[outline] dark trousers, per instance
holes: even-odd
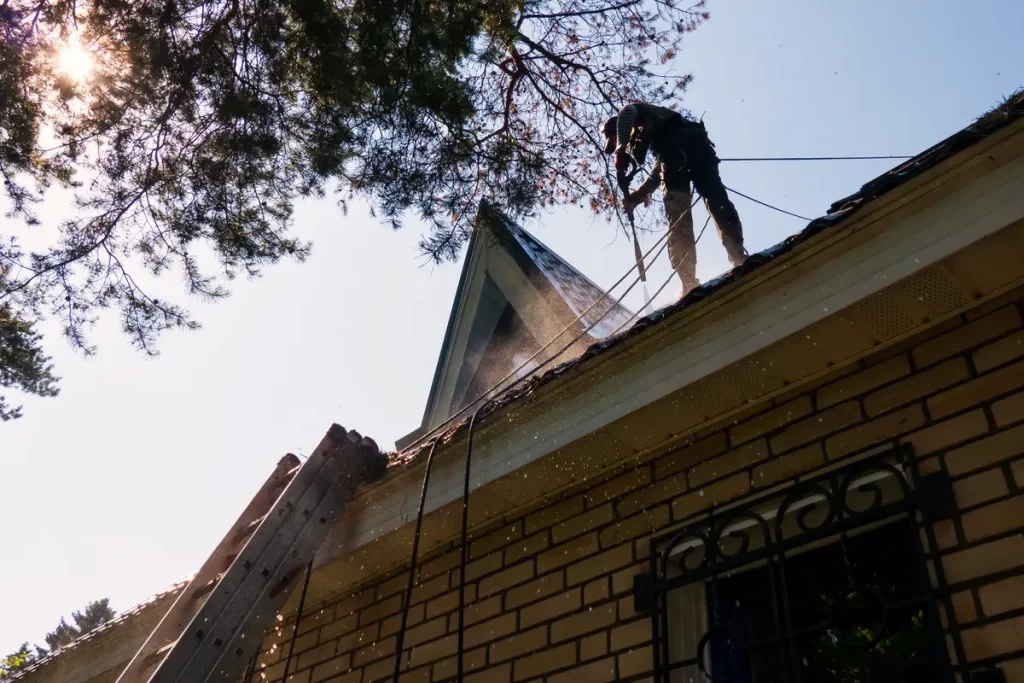
[[[747,255],[743,245],[742,225],[735,207],[729,198],[718,171],[719,159],[702,123],[685,121],[663,132],[655,139],[652,149],[663,164],[663,191],[669,225],[668,246],[669,260],[683,281],[684,293],[697,284],[695,243],[692,218],[688,211],[691,201],[691,185],[703,197],[733,267],[740,265]]]

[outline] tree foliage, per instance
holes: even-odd
[[[27,668],[52,651],[66,646],[78,638],[94,630],[103,624],[115,618],[116,612],[110,608],[109,599],[105,598],[100,600],[91,602],[81,611],[73,612],[71,616],[73,624],[69,624],[62,616],[56,628],[44,637],[49,649],[23,643],[19,649],[0,660],[0,681]]]
[[[73,624],[68,624],[66,620],[62,617],[56,628],[45,636],[45,641],[51,651],[65,646],[115,617],[116,613],[109,607],[109,599],[105,598],[101,600],[90,602],[83,611],[71,613]]]
[[[56,383],[49,360],[42,351],[40,335],[35,331],[32,324],[14,317],[10,306],[6,303],[0,303],[0,388],[12,388],[28,393],[43,396],[53,396],[57,394]],[[4,395],[0,394],[0,422],[20,417],[22,407],[13,407],[7,403]]]
[[[160,330],[197,325],[181,304],[148,293],[143,274],[180,270],[189,293],[213,300],[226,295],[226,281],[286,258],[303,259],[310,247],[288,233],[296,199],[334,194],[343,208],[355,195],[367,198],[385,223],[397,228],[410,211],[428,222],[422,250],[438,262],[455,258],[469,233],[476,206],[484,196],[521,215],[547,203],[579,204],[612,215],[614,183],[597,138],[599,122],[632,99],[673,104],[690,77],[665,74],[683,36],[708,17],[700,0],[693,6],[673,0],[66,0],[2,0],[0,9],[0,169],[11,214],[34,226],[38,202],[52,186],[75,186],[75,215],[60,225],[59,237],[49,248],[30,250],[14,239],[0,239],[0,261],[9,267],[0,284],[0,296],[22,320],[55,315],[74,346],[90,351],[86,333],[101,309],[115,308],[132,343],[149,354]],[[70,40],[77,40],[94,64],[89,78],[78,82],[60,73],[58,56]]]

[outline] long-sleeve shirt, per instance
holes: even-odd
[[[682,118],[679,113],[667,108],[640,102],[636,102],[622,107],[618,114],[616,131],[617,139],[617,149],[628,149],[639,164],[644,164],[646,153],[652,139],[661,127],[673,120]],[[643,130],[642,140],[633,140],[633,130],[639,127]]]

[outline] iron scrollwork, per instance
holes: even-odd
[[[836,676],[833,680],[872,680],[872,670],[889,666],[878,653],[912,645],[920,651],[924,637],[932,639],[927,662],[910,656],[892,666],[936,667],[929,680],[952,680],[936,606],[936,598],[949,598],[930,584],[925,565],[926,552],[921,540],[919,500],[914,496],[915,462],[909,449],[895,449],[792,485],[788,490],[710,514],[653,542],[650,575],[640,581],[646,590],[645,604],[654,608],[655,664],[661,681],[730,682],[823,680],[821,672],[863,668],[863,678]],[[694,641],[682,648],[671,624],[669,596],[683,590],[702,615],[702,633],[687,636]],[[671,672],[689,670],[689,674],[675,679]],[[940,650],[946,663],[933,662]]]

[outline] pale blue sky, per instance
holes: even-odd
[[[60,618],[94,598],[108,597],[122,610],[197,569],[280,456],[287,451],[308,453],[333,421],[371,436],[386,447],[418,425],[458,277],[460,266],[425,267],[414,246],[422,228],[412,219],[399,234],[381,227],[359,203],[344,217],[330,201],[306,203],[297,210],[296,231],[316,244],[307,264],[274,267],[260,281],[236,283],[233,298],[212,306],[193,306],[206,328],[196,333],[165,335],[160,358],[148,360],[130,349],[110,317],[94,332],[100,355],[85,361],[53,333],[47,341],[63,383],[58,399],[25,399],[26,417],[0,426],[0,615],[0,654],[41,638]],[[971,6],[946,0],[780,0],[710,0],[711,21],[688,39],[677,66],[696,75],[685,103],[705,121],[722,157],[915,154],[964,126],[1024,82],[1023,5],[1017,0],[984,0]],[[803,215],[815,216],[892,165],[885,162],[723,164],[725,184]],[[579,209],[545,214],[525,226],[601,285],[609,286],[631,265],[631,244]],[[751,252],[775,244],[804,224],[736,198]],[[699,274],[704,280],[726,269],[725,256],[713,228],[699,242]],[[665,281],[667,265],[653,267],[652,283]],[[663,303],[678,294],[674,281],[662,296]],[[638,296],[627,301],[635,309],[642,305]]]

